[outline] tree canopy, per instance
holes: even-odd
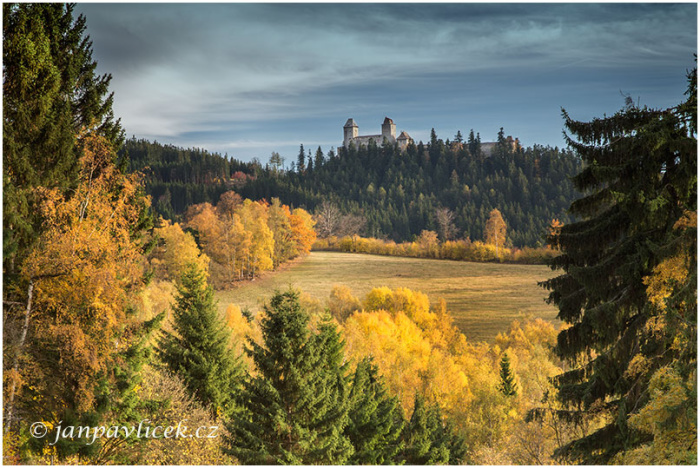
[[[556,352],[573,367],[556,379],[560,400],[570,408],[569,418],[597,417],[603,426],[588,436],[576,440],[558,449],[575,460],[596,464],[610,462],[616,454],[652,442],[655,436],[638,425],[630,424],[630,418],[650,402],[650,383],[656,373],[669,366],[694,389],[696,354],[696,212],[697,208],[696,75],[694,70],[689,76],[688,99],[681,105],[663,110],[629,106],[612,116],[585,122],[575,121],[564,111],[568,142],[587,165],[572,181],[586,195],[572,203],[570,211],[581,220],[563,226],[549,239],[564,252],[552,262],[552,268],[563,270],[563,274],[543,283],[551,292],[548,299],[559,307],[559,318],[571,325],[559,334]],[[685,274],[670,274],[671,262]]]

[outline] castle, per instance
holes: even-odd
[[[414,142],[412,138],[403,130],[398,138],[396,138],[396,127],[392,119],[385,117],[382,127],[382,133],[375,135],[358,135],[359,129],[353,118],[348,119],[344,127],[344,141],[343,145],[347,149],[352,142],[357,149],[363,145],[367,147],[372,139],[377,146],[381,146],[385,139],[390,144],[397,143],[400,150],[405,151],[408,145]],[[497,146],[498,142],[480,142],[481,154],[485,157],[490,157],[494,152]],[[506,137],[506,143],[514,152],[521,146],[518,138],[513,139],[511,135]]]
[[[404,151],[409,144],[413,142],[412,138],[403,130],[397,139],[396,136],[396,127],[392,119],[386,117],[382,125],[382,133],[377,135],[359,135],[359,127],[351,117],[344,126],[344,147],[348,148],[351,142],[357,147],[363,145],[367,146],[372,139],[377,146],[381,146],[385,140],[391,144],[397,143],[400,150]]]

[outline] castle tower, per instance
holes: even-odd
[[[348,147],[352,139],[356,138],[359,133],[359,127],[351,117],[344,126],[344,147]]]
[[[382,125],[382,137],[387,139],[390,143],[394,143],[396,140],[396,127],[392,119],[386,117]]]

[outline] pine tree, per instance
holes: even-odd
[[[214,415],[220,414],[231,415],[237,411],[236,402],[243,375],[242,365],[229,348],[230,336],[224,324],[219,318],[211,287],[207,283],[203,272],[193,263],[184,272],[178,286],[178,294],[173,312],[175,334],[165,332],[159,343],[158,354],[167,367],[181,379],[192,396],[209,408]]]
[[[320,146],[317,149],[315,156],[315,160],[314,165],[317,170],[320,169],[324,162],[324,155],[322,150]]]
[[[510,364],[510,359],[508,354],[504,353],[501,360],[500,365],[500,375],[501,381],[498,388],[506,397],[515,396],[517,395],[517,384],[515,381],[515,377],[511,369]]]
[[[564,112],[565,126],[573,136],[566,139],[587,165],[573,180],[576,187],[587,195],[572,204],[570,209],[581,221],[564,225],[557,235],[549,239],[564,252],[552,262],[552,268],[565,270],[563,274],[542,284],[551,291],[549,300],[559,307],[559,318],[572,325],[559,334],[556,352],[574,367],[556,378],[560,400],[570,408],[569,418],[583,418],[595,415],[605,421],[603,427],[560,448],[557,453],[587,464],[602,464],[611,461],[615,455],[650,440],[651,436],[628,425],[628,417],[648,402],[648,386],[653,373],[663,366],[681,360],[695,363],[696,305],[681,318],[681,307],[661,311],[650,303],[645,282],[669,254],[663,247],[677,234],[674,228],[685,217],[697,211],[696,75],[694,71],[689,77],[688,102],[674,108],[659,110],[629,106],[612,116],[587,122],[574,121]],[[678,330],[685,330],[687,345],[678,346]]]
[[[364,359],[358,364],[353,378],[351,391],[349,397],[351,404],[349,415],[350,420],[345,432],[355,449],[355,454],[348,459],[348,464],[358,465],[365,464],[394,464],[398,462],[398,456],[403,446],[400,439],[403,428],[405,424],[398,399],[388,394],[382,378],[378,373],[377,367],[371,363],[371,359]]]
[[[343,464],[354,451],[343,431],[347,423],[347,390],[341,362],[343,345],[335,328],[328,321],[322,324],[317,335],[309,331],[309,316],[300,306],[297,292],[276,293],[265,308],[266,315],[261,324],[264,345],[259,345],[251,341],[248,352],[255,364],[257,373],[245,382],[242,401],[246,414],[229,421],[228,426],[231,436],[226,439],[226,451],[244,464]]]
[[[73,15],[74,6],[59,3],[15,4],[4,3],[3,8],[3,236],[5,292],[12,289],[9,285],[26,254],[40,234],[42,222],[34,189],[38,186],[61,189],[66,193],[77,184],[79,150],[76,144],[76,137],[82,130],[89,130],[108,139],[116,149],[123,142],[123,132],[118,120],[114,120],[112,112],[112,95],[107,92],[111,75],[95,75],[96,63],[92,58],[91,42],[86,34],[86,22],[82,15],[75,19]]]
[[[303,144],[301,144],[300,147],[299,153],[297,159],[297,173],[301,173],[305,172],[305,161],[306,157]]]
[[[413,414],[407,426],[405,427],[403,437],[405,444],[403,459],[407,465],[425,465],[448,464],[453,465],[460,464],[466,453],[466,449],[463,438],[455,433],[451,425],[443,421],[442,415],[439,406],[435,404],[428,406],[421,395],[416,395]]]

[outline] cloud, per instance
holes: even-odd
[[[696,4],[659,5],[619,4],[106,4],[78,4],[77,9],[85,13],[100,71],[112,73],[116,114],[122,117],[128,132],[174,139],[193,132],[220,132],[219,142],[245,141],[251,132],[272,128],[283,134],[286,128],[307,126],[310,138],[330,142],[334,135],[317,135],[313,129],[329,126],[327,120],[344,120],[350,115],[374,119],[376,114],[400,115],[408,121],[420,112],[423,126],[440,125],[444,115],[470,115],[474,108],[493,114],[482,118],[490,122],[512,113],[511,103],[522,101],[552,109],[550,92],[554,87],[584,103],[597,101],[582,91],[597,92],[586,84],[597,82],[616,90],[633,84],[654,94],[669,94],[669,80],[652,84],[662,68],[677,73],[691,65],[696,46]]]

